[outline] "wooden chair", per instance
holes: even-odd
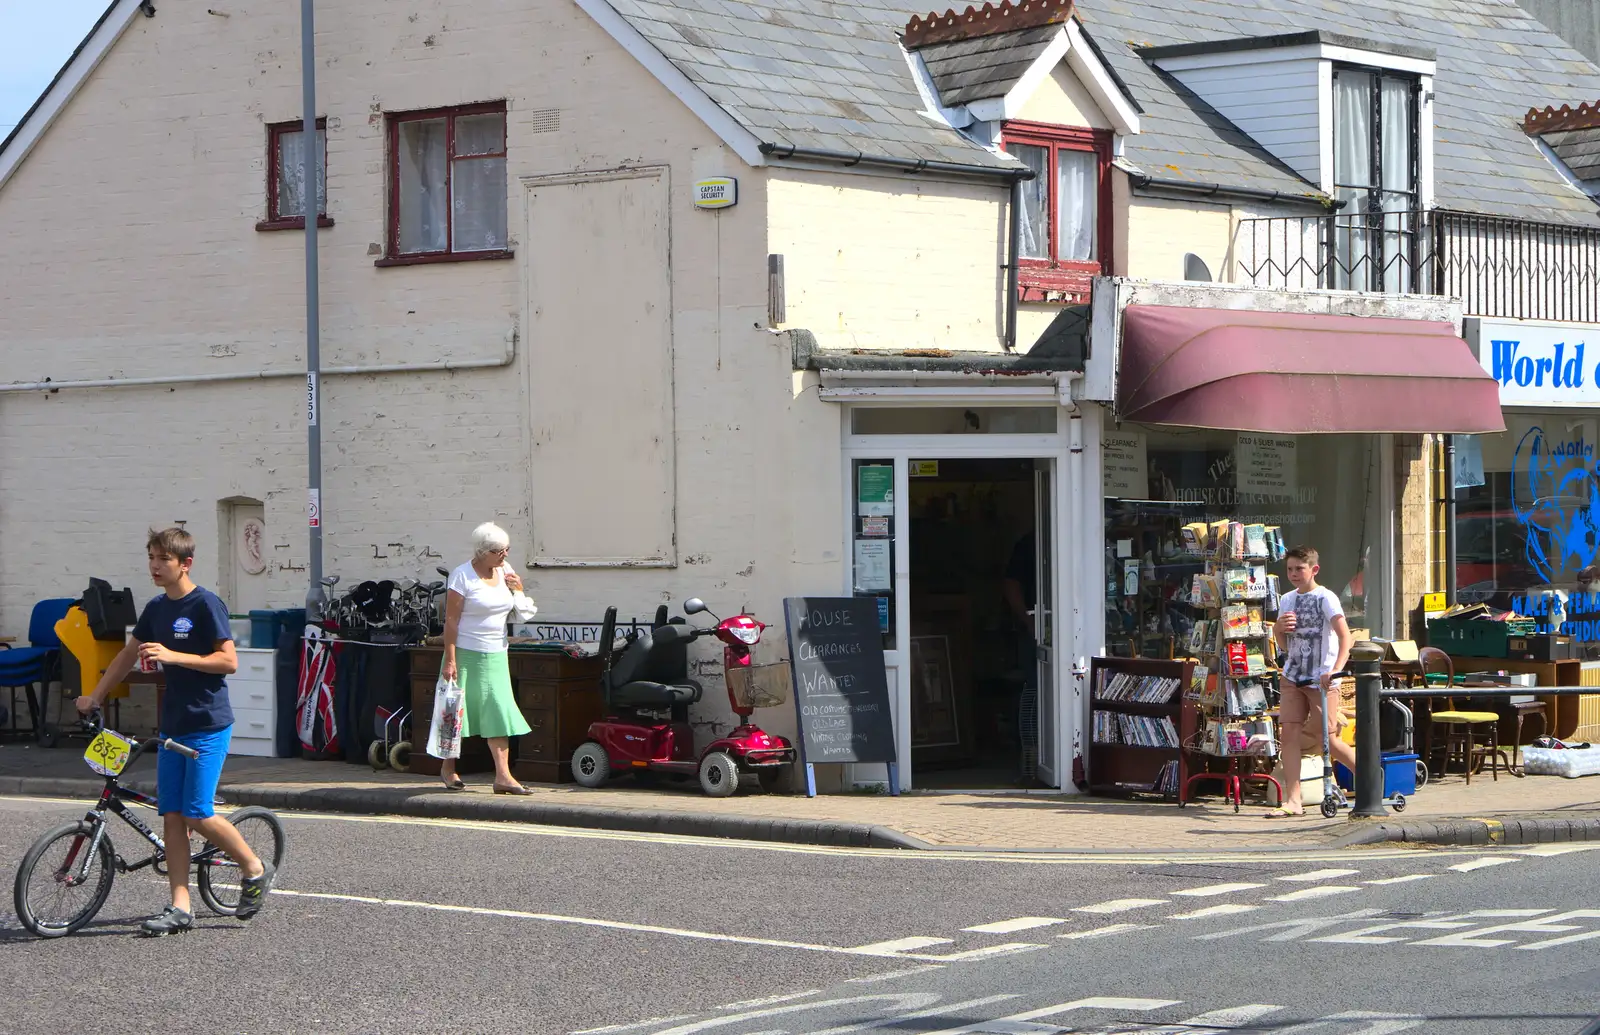
[[[1459,756],[1464,767],[1466,781],[1469,785],[1474,772],[1480,770],[1486,760],[1490,765],[1492,778],[1496,783],[1502,762],[1508,772],[1512,772],[1510,761],[1498,743],[1499,714],[1494,711],[1456,709],[1454,698],[1446,698],[1444,710],[1430,711],[1431,723],[1444,725],[1445,760],[1440,774],[1447,772],[1452,759]],[[1446,675],[1447,687],[1455,685],[1453,660],[1443,651],[1434,647],[1424,647],[1418,654],[1425,683],[1428,673],[1442,672]]]

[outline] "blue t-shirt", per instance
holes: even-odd
[[[132,634],[139,642],[157,642],[178,653],[206,656],[215,652],[218,641],[233,640],[226,607],[217,595],[199,586],[182,598],[172,599],[164,593],[147,603]],[[164,665],[166,685],[160,715],[161,733],[170,737],[223,729],[234,723],[225,677],[217,673],[207,673],[176,665]]]

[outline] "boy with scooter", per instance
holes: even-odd
[[[1300,775],[1304,727],[1312,715],[1327,726],[1331,753],[1353,773],[1355,769],[1354,749],[1337,737],[1339,697],[1331,686],[1330,674],[1344,670],[1353,640],[1337,594],[1316,582],[1320,569],[1318,552],[1312,547],[1298,546],[1286,552],[1287,576],[1294,589],[1282,596],[1272,636],[1280,654],[1287,652],[1280,679],[1280,718],[1284,778],[1282,805],[1266,814],[1269,819],[1304,815]]]
[[[165,669],[166,684],[159,717],[161,734],[199,752],[194,760],[163,748],[158,755],[157,798],[164,825],[171,905],[140,928],[147,937],[190,931],[193,921],[189,890],[188,846],[191,830],[220,848],[239,866],[242,876],[238,919],[249,919],[259,911],[275,876],[274,867],[257,856],[232,824],[214,814],[215,794],[231,740],[233,717],[225,677],[237,671],[238,663],[226,606],[215,594],[194,584],[190,576],[195,550],[194,537],[179,527],[150,532],[147,542],[148,571],[155,585],[163,591],[146,605],[125,648],[111,662],[93,691],[75,701],[80,713],[87,716],[100,708],[113,688],[139,663],[144,671],[154,671],[157,662]]]

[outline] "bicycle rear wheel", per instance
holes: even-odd
[[[209,842],[205,842],[200,853],[213,853],[197,865],[197,885],[200,896],[208,908],[219,915],[232,916],[237,914],[241,895],[240,875],[238,865]],[[273,812],[261,806],[250,806],[233,811],[227,818],[259,858],[280,870],[284,856],[285,836],[281,821]]]
[[[110,892],[115,873],[114,855],[109,836],[102,837],[93,857],[85,861],[83,853],[88,852],[97,825],[85,820],[64,825],[42,835],[30,848],[18,869],[14,885],[14,907],[19,920],[26,929],[39,937],[52,938],[71,934],[89,923],[103,906]]]

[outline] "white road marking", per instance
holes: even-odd
[[[931,957],[904,951],[888,951],[874,945],[851,948],[755,937],[732,935],[618,921],[522,911],[328,893],[309,892],[274,888],[273,894],[286,896],[474,915],[502,917],[668,936],[696,940],[834,954],[917,960],[931,962],[947,962],[979,957],[968,954],[945,957]],[[918,942],[916,947],[950,943],[949,939],[901,939],[901,942]],[[1014,947],[1001,946],[993,948],[1020,951]]]
[[[1073,932],[1057,936],[1060,938],[1072,940],[1092,939],[1127,932],[1146,929],[1151,929],[1156,925],[1147,925],[1123,923],[1082,931]]]
[[[772,1007],[698,1021],[658,1031],[654,1035],[694,1035],[700,1031],[737,1024],[746,1021],[829,1007],[852,1006],[869,1003],[899,1004],[885,1006],[889,1010],[911,1010],[930,1007],[941,997],[933,992],[866,995]]]
[[[1484,868],[1521,861],[1515,858],[1497,857],[1485,857],[1478,859],[1450,866],[1450,870],[1458,872],[1469,872]]]
[[[1241,883],[1222,883],[1172,892],[1173,896],[1198,897],[1210,897],[1257,889],[1266,886],[1260,883],[1239,882]]]
[[[1170,915],[1167,919],[1174,920],[1187,920],[1202,919],[1215,916],[1232,915],[1251,911],[1261,908],[1257,905],[1233,903],[1234,904],[1220,904],[1195,910],[1191,912]]]
[[[1285,1007],[1269,1004],[1250,1004],[1241,1006],[1216,1010],[1179,1022],[1184,1025],[1230,1028],[1242,1027],[1256,1020],[1282,1010]]]
[[[1344,1028],[1344,1035],[1390,1035],[1419,1027],[1426,1022],[1426,1018],[1416,1015],[1387,1014],[1362,1011],[1351,1011],[1325,1017],[1319,1020],[1296,1025],[1280,1031],[1277,1035],[1292,1035],[1312,1032],[1345,1022],[1367,1020],[1373,1022],[1361,1028]]]
[[[972,933],[1004,934],[1056,925],[1066,922],[1064,919],[1047,917],[1027,916],[968,927],[962,930]]]
[[[1242,935],[1272,931],[1278,932],[1261,939],[1269,942],[1290,941],[1305,937],[1317,931],[1340,924],[1375,917],[1380,911],[1376,909],[1364,909],[1337,916],[1311,918],[1271,922],[1197,936],[1196,940],[1215,940]]]
[[[867,944],[855,947],[853,951],[870,954],[891,955],[941,945],[953,944],[953,939],[921,936],[912,936],[898,939]]]
[[[1411,874],[1403,876],[1365,881],[1364,884],[1379,886],[1399,884],[1435,878],[1438,874]]]
[[[617,1033],[626,1032],[661,1024],[671,1023],[692,1018],[695,1014],[683,1014],[652,1018],[636,1022],[583,1030],[571,1033],[571,1035],[613,1035]]]
[[[1546,844],[1528,848],[1507,849],[1512,854],[1521,856],[1542,857],[1554,857],[1579,852],[1584,852],[1600,850],[1600,844]]]
[[[1071,912],[1094,914],[1113,914],[1145,908],[1152,906],[1166,904],[1166,899],[1151,899],[1129,898],[1112,900],[1092,905],[1074,908]]]
[[[921,1035],[969,1035],[976,1032],[1005,1032],[1008,1025],[1016,1025],[1020,1030],[1025,1023],[1082,1009],[1114,1010],[1144,1012],[1161,1009],[1181,1003],[1173,1000],[1141,999],[1110,997],[1094,997],[1050,1006],[964,1026],[923,1033]]]
[[[809,1033],[809,1035],[845,1035],[849,1033],[901,1026],[905,1021],[926,1019],[951,1014],[957,1011],[973,1009],[1019,998],[1019,994],[1000,994],[943,1005],[907,1014],[903,1013],[871,1021],[831,1028]]]
[[[1323,885],[1315,887],[1306,888],[1280,896],[1269,897],[1266,901],[1277,902],[1295,902],[1329,897],[1362,890],[1355,886]]]
[[[1360,871],[1353,869],[1322,869],[1305,873],[1278,877],[1279,881],[1294,882],[1312,882],[1356,875]]]
[[[947,963],[956,962],[966,962],[998,956],[1038,950],[1046,946],[1033,943],[1005,943],[1005,944],[993,946],[946,955],[920,955],[915,958],[930,960],[935,960]]]
[[[712,1008],[719,1011],[738,1010],[744,1010],[807,998],[820,994],[822,990],[818,989],[803,992],[777,995],[727,1004]]]
[[[845,979],[845,983],[853,983],[866,984],[883,982],[941,969],[943,965],[939,964],[929,964],[921,966],[854,978]]]

